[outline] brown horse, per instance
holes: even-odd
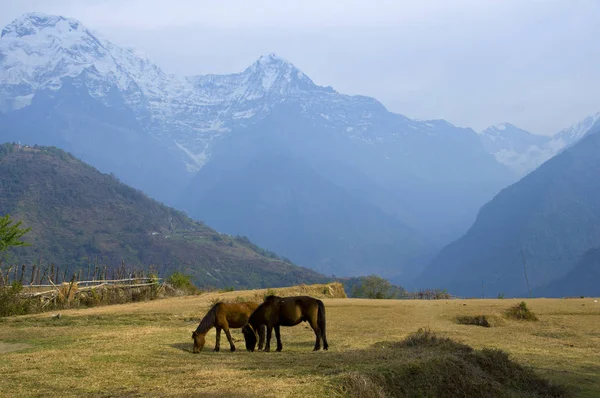
[[[192,334],[192,338],[194,341],[193,353],[199,353],[205,344],[205,335],[212,327],[216,327],[216,344],[214,350],[217,353],[220,349],[220,334],[222,329],[224,331],[230,344],[230,349],[232,352],[236,349],[229,330],[231,328],[241,328],[247,323],[251,313],[260,305],[254,302],[228,303],[219,302],[211,308],[201,321],[197,328]],[[259,350],[261,350],[264,342],[265,329],[264,327],[259,330],[260,337]]]
[[[277,341],[277,351],[282,351],[282,346],[280,332],[280,326],[294,326],[304,321],[308,321],[316,336],[314,351],[321,349],[321,339],[323,342],[323,349],[327,351],[328,347],[326,335],[326,327],[325,308],[322,301],[308,296],[302,296],[288,297],[284,298],[272,295],[267,297],[263,303],[251,314],[247,324],[242,329],[244,336],[247,351],[254,351],[257,340],[257,334],[256,330],[266,324],[267,330],[265,352],[270,351],[270,344],[272,329],[274,328]]]

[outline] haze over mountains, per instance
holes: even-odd
[[[3,28],[0,41],[0,140],[57,146],[159,200],[176,207],[224,233],[248,236],[252,241],[298,263],[329,275],[362,275],[376,272],[402,283],[412,282],[442,247],[469,231],[480,209],[500,191],[581,138],[596,120],[597,115],[552,137],[535,136],[506,123],[492,127],[479,134],[443,120],[421,121],[390,112],[374,98],[340,94],[332,88],[319,86],[293,64],[271,53],[263,56],[239,74],[180,77],[168,75],[139,52],[117,46],[73,19],[30,12]]]

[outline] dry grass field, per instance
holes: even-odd
[[[516,362],[532,369],[543,378],[564,386],[572,396],[600,397],[600,304],[592,299],[526,299],[528,307],[540,318],[537,322],[507,320],[502,317],[503,311],[521,300],[440,300],[436,301],[396,300],[326,299],[329,351],[312,352],[314,334],[306,324],[282,329],[283,353],[245,352],[241,330],[232,330],[238,350],[230,353],[226,339],[222,335],[221,352],[213,354],[215,331],[210,331],[203,353],[192,355],[191,333],[216,298],[234,300],[243,297],[260,297],[264,292],[248,291],[172,298],[148,302],[63,311],[59,320],[48,313],[0,319],[0,396],[128,396],[277,397],[326,397],[344,395],[345,380],[361,381],[361,374],[385,372],[388,367],[422,358],[424,353],[392,344],[426,326],[438,335],[480,349],[487,347],[502,349]],[[457,324],[456,316],[485,315],[495,320],[492,327]],[[278,294],[287,296],[285,289],[275,289]],[[375,391],[362,396],[382,396]]]

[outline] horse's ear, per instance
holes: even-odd
[[[197,336],[197,332],[195,331],[193,331],[192,336],[192,338],[195,338]]]

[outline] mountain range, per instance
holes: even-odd
[[[137,51],[118,47],[73,19],[29,12],[3,29],[0,40],[0,135],[3,140],[61,147],[104,172],[112,172],[126,183],[167,204],[174,205],[228,233],[247,232],[250,239],[299,263],[329,273],[374,267],[387,275],[415,275],[440,245],[463,233],[473,221],[479,207],[515,178],[510,171],[487,153],[474,130],[456,127],[445,121],[418,121],[390,112],[373,98],[340,94],[331,88],[318,86],[294,65],[271,53],[262,57],[238,74],[183,77],[168,75]],[[289,188],[311,192],[310,200],[280,206],[287,217],[311,212],[314,222],[295,232],[294,242],[280,243],[290,226],[282,215],[263,212],[265,192],[279,189],[276,176],[262,176],[263,196],[242,190],[229,198],[227,190],[213,188],[209,198],[200,194],[209,188],[203,185],[225,171],[237,170],[236,179],[249,182],[258,177],[245,164],[274,157],[294,167],[299,179],[288,179]],[[365,260],[353,256],[362,247],[389,253],[381,259]],[[244,205],[246,219],[235,223],[220,216]],[[349,203],[330,219],[323,217],[335,203],[327,203],[335,191],[339,203]],[[343,239],[328,234],[317,240],[314,231],[338,231],[352,225]],[[379,216],[366,220],[364,209]],[[248,221],[259,219],[261,223],[248,226]],[[318,246],[302,246],[312,239]]]
[[[479,134],[471,129],[457,127],[444,120],[419,121],[389,111],[378,101],[370,97],[346,95],[316,84],[295,65],[274,54],[264,55],[244,70],[234,74],[179,77],[168,74],[137,50],[119,47],[74,19],[28,12],[4,28],[0,38],[0,140],[54,146],[67,151],[105,173],[114,173],[120,180],[158,200],[183,211],[226,234],[247,236],[254,242],[301,265],[329,275],[364,275],[376,272],[401,284],[413,281],[425,268],[442,248],[465,234],[484,213],[498,192],[530,173],[549,159],[576,144],[598,117],[594,116],[552,137],[536,136],[508,124],[496,125]]]

